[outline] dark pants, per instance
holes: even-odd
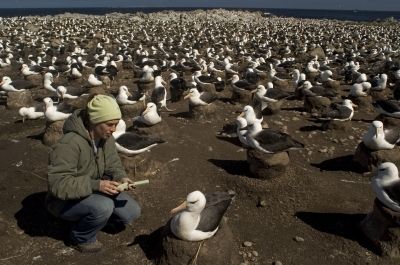
[[[71,233],[72,240],[76,243],[90,243],[96,241],[96,235],[107,223],[111,215],[115,216],[117,221],[123,224],[129,224],[140,216],[141,209],[137,202],[126,193],[122,192],[115,196],[110,196],[103,194],[95,193],[81,200],[67,201],[60,214],[60,218],[64,219],[64,220],[76,222],[72,228]]]

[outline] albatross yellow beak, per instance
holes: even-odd
[[[237,117],[244,117],[245,113],[244,112],[240,112],[242,113]]]
[[[183,98],[186,99],[190,98],[190,93],[188,94]]]
[[[185,209],[186,209],[187,205],[187,202],[185,201],[177,207],[171,210],[170,212],[171,214],[175,214]]]

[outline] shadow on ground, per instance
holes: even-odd
[[[366,214],[357,214],[335,213],[302,212],[298,212],[294,215],[308,225],[317,230],[324,233],[328,233],[354,241],[359,243],[362,247],[366,248],[375,253],[379,252],[376,248],[366,240],[359,227],[360,222],[366,217]]]
[[[67,222],[61,220],[54,217],[49,213],[45,207],[45,199],[47,192],[38,192],[40,193],[35,193],[28,196],[22,201],[22,208],[13,216],[16,218],[18,226],[27,234],[33,237],[45,236],[49,237],[66,242],[68,239],[68,233],[71,224]]]
[[[351,154],[352,155],[347,155],[334,158],[325,160],[320,163],[312,163],[311,165],[318,168],[322,171],[348,171],[358,173],[362,173],[366,172],[357,163],[354,163],[353,159],[353,155]]]
[[[162,226],[150,234],[148,235],[145,234],[136,236],[131,244],[127,245],[129,246],[138,244],[145,254],[148,259],[154,261],[158,260],[160,257],[162,253],[161,252],[161,240],[164,228],[164,226]]]
[[[250,176],[251,174],[246,160],[226,160],[212,159],[208,159],[209,163],[210,162],[216,166],[224,170],[229,174],[233,175],[246,176]]]

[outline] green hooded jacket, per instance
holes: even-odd
[[[69,200],[81,199],[88,196],[93,192],[99,190],[100,181],[105,174],[115,181],[119,181],[121,178],[126,177],[126,173],[123,167],[115,145],[115,139],[111,137],[100,143],[96,154],[88,132],[83,123],[81,110],[76,110],[65,122],[63,129],[64,135],[57,143],[52,146],[52,150],[49,156],[48,173],[48,206],[50,201]]]

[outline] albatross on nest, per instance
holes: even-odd
[[[245,136],[246,140],[246,144],[252,148],[269,154],[281,152],[293,149],[298,149],[305,148],[303,144],[295,140],[289,135],[285,133],[272,129],[266,128],[259,130],[253,131],[251,128],[257,124],[256,122],[254,125],[250,125],[248,130]],[[262,126],[258,126],[259,129]]]
[[[244,79],[242,80],[240,80],[239,76],[236,74],[232,76],[231,83],[232,88],[234,92],[239,93],[243,91],[249,91],[253,90],[256,86],[256,84],[251,83]]]
[[[133,122],[135,122],[137,121],[144,124],[148,126],[151,126],[161,122],[162,119],[157,110],[157,106],[152,102],[148,102],[147,105],[146,109],[140,114],[142,115],[133,118]]]
[[[124,120],[120,119],[116,127],[116,131],[112,134],[115,139],[115,142],[117,150],[122,153],[128,155],[134,155],[142,153],[147,151],[161,143],[166,142],[162,140],[139,135],[133,132],[126,132],[126,124]]]
[[[21,107],[18,112],[19,114],[22,118],[22,122],[24,123],[26,119],[30,119],[32,120],[37,119],[43,117],[45,115],[43,111],[36,111],[38,110],[34,107]]]
[[[367,132],[362,139],[363,142],[366,147],[372,150],[388,150],[393,149],[396,144],[400,141],[400,133],[398,128],[387,126],[386,129],[381,121],[375,120],[371,124]]]
[[[390,162],[386,162],[379,165],[377,170],[377,174],[372,180],[371,184],[376,196],[381,203],[392,210],[396,212],[400,212],[400,181],[399,176],[398,169],[395,164]]]
[[[217,96],[216,95],[209,92],[202,92],[200,93],[196,88],[192,88],[188,91],[190,92],[183,98],[185,99],[189,99],[189,104],[193,106],[203,106],[208,105],[215,101],[217,98]]]
[[[0,84],[0,86],[4,91],[9,92],[16,92],[23,91],[27,89],[33,88],[35,86],[32,82],[25,80],[16,80],[12,81],[10,77],[6,76],[5,75],[2,79],[2,81]]]
[[[144,94],[139,92],[140,91],[133,91],[136,92],[133,96],[129,91],[127,86],[120,86],[118,94],[116,98],[118,104],[121,105],[132,105],[138,102],[139,101],[145,101],[145,96]]]
[[[319,118],[317,119],[324,120],[333,120],[344,121],[351,120],[354,114],[354,109],[352,108],[358,106],[354,104],[353,104],[351,100],[347,99],[345,99],[341,105],[335,104],[333,104],[329,110],[323,112]]]
[[[195,191],[188,194],[185,202],[170,212],[176,215],[171,219],[170,226],[172,233],[177,237],[183,240],[190,241],[199,241],[207,239],[213,236],[217,231],[223,216],[230,204],[234,195],[226,192],[217,192],[205,195],[199,191]]]
[[[51,98],[47,97],[43,99],[43,101],[45,104],[45,116],[47,120],[53,122],[67,119],[71,114],[72,113],[64,113],[58,110],[56,106],[53,105],[53,101]]]
[[[396,100],[377,100],[377,101],[373,103],[373,105],[379,113],[396,118],[400,118],[400,102]]]

